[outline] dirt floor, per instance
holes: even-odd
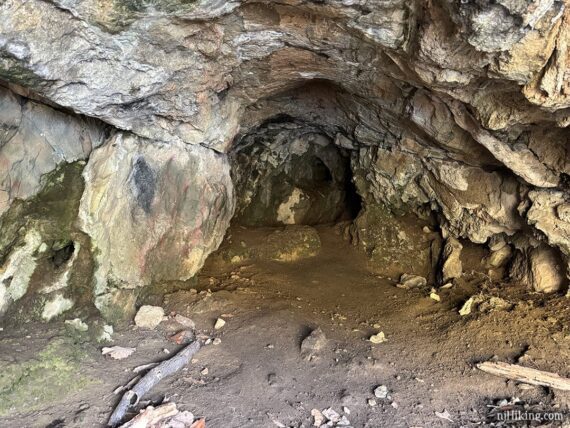
[[[149,294],[148,301],[193,319],[199,333],[222,341],[204,346],[187,369],[157,385],[141,405],[169,400],[205,419],[209,428],[312,427],[311,410],[332,408],[347,417],[352,427],[421,427],[504,426],[495,421],[496,405],[530,411],[563,413],[567,418],[570,404],[570,393],[523,385],[478,371],[473,364],[488,360],[506,361],[570,376],[570,298],[533,294],[509,284],[492,284],[481,274],[468,272],[453,288],[438,291],[440,303],[429,297],[429,289],[407,290],[395,287],[395,281],[370,273],[365,256],[335,233],[333,228],[319,227],[322,248],[316,256],[288,262],[253,260],[231,263],[220,256],[211,258],[195,282],[171,285],[165,298]],[[101,345],[72,334],[63,322],[6,329],[0,333],[0,378],[8,373],[19,377],[10,390],[0,391],[5,402],[0,427],[103,427],[120,396],[112,392],[135,377],[132,368],[169,357],[181,347],[167,339],[175,331],[167,321],[152,331],[129,326],[114,332],[112,344],[137,348],[129,358],[115,361],[101,355]],[[232,240],[262,243],[269,231],[236,230]],[[489,302],[463,317],[457,311],[470,296],[479,294]],[[319,327],[327,340],[302,354],[302,340]],[[369,336],[384,331],[386,342],[371,344]],[[374,391],[381,384],[387,387],[388,397],[376,399]],[[217,331],[213,327],[218,316],[224,318],[227,324]],[[532,424],[532,426],[561,426],[561,422]],[[10,372],[16,366],[22,368],[18,375]],[[55,397],[45,391],[59,391]],[[505,299],[489,301],[490,296]],[[46,346],[54,347],[48,356]]]

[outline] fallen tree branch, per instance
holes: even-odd
[[[558,374],[512,364],[501,362],[485,362],[477,364],[477,368],[483,371],[494,375],[499,376],[529,384],[543,386],[566,391],[570,391],[570,379],[562,377]]]
[[[121,426],[120,428],[153,427],[161,421],[176,415],[179,413],[175,403],[168,403],[157,407],[150,406],[148,407],[128,422]]]
[[[108,426],[116,427],[120,423],[129,409],[137,404],[142,397],[153,387],[157,384],[164,378],[180,370],[189,363],[194,354],[200,349],[200,342],[195,341],[183,349],[171,358],[162,362],[151,370],[136,383],[133,388],[125,393],[109,419]]]

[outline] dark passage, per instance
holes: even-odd
[[[232,174],[236,189],[238,205],[234,223],[249,226],[277,226],[287,224],[312,225],[330,223],[341,220],[354,218],[360,210],[361,203],[352,181],[349,152],[336,146],[328,136],[302,124],[293,122],[283,123],[269,122],[239,139],[232,154]]]

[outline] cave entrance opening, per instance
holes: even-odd
[[[361,201],[353,182],[350,161],[351,152],[341,147],[336,146],[331,138],[316,127],[282,117],[275,117],[238,139],[230,156],[232,165],[232,173],[236,194],[237,205],[233,224],[251,227],[264,226],[306,225],[311,226],[353,220],[361,210]]]

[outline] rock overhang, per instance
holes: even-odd
[[[512,236],[514,246],[539,248],[544,241],[558,248],[568,261],[567,218],[562,214],[568,198],[561,182],[570,172],[570,162],[566,148],[569,140],[570,108],[568,39],[570,14],[563,1],[476,3],[404,1],[274,1],[174,1],[163,4],[115,1],[106,9],[94,1],[56,0],[5,1],[0,8],[0,77],[29,88],[49,102],[101,120],[116,128],[110,137],[90,122],[93,143],[81,145],[80,159],[89,158],[86,171],[94,171],[94,162],[104,151],[124,167],[130,190],[123,200],[142,209],[142,215],[153,214],[153,202],[172,215],[172,203],[189,189],[175,179],[171,190],[155,188],[157,174],[172,181],[172,158],[212,159],[203,172],[209,176],[193,191],[213,193],[199,214],[213,210],[207,236],[195,237],[204,251],[192,259],[181,278],[192,275],[223,235],[233,211],[234,198],[227,165],[218,169],[241,135],[252,133],[270,118],[289,116],[306,127],[326,134],[338,146],[351,152],[351,166],[360,196],[398,211],[416,210],[427,205],[441,214],[441,226],[453,235],[481,243],[499,235]],[[140,245],[139,256],[129,262],[125,251],[116,256],[127,266],[111,282],[131,287],[161,276],[164,269],[157,264],[148,275],[145,260],[155,245]],[[22,180],[31,190],[21,193],[14,185],[14,165],[23,163],[12,159],[0,190],[18,198],[34,197],[43,170]],[[9,135],[26,130],[13,116],[5,119]],[[85,173],[87,187],[105,179],[105,167],[97,177]],[[108,186],[110,201],[122,192],[120,184]],[[176,225],[175,237],[186,236],[187,223]],[[136,152],[160,151],[148,157],[125,152],[126,147]],[[1,143],[0,156],[7,157],[6,143]],[[111,251],[102,250],[100,267]],[[78,156],[48,162],[71,162]],[[108,283],[108,272],[98,278]],[[105,227],[110,218],[98,219]],[[23,153],[22,160],[34,158]]]

